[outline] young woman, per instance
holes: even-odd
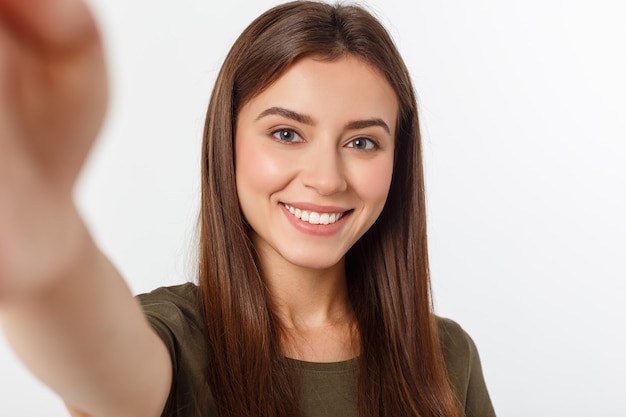
[[[11,60],[2,59],[2,154],[0,158],[0,185],[4,196],[0,210],[0,290],[6,336],[29,367],[64,398],[74,416],[494,416],[474,344],[456,323],[433,316],[430,298],[423,179],[417,110],[410,77],[390,37],[377,20],[359,7],[296,1],[276,7],[256,19],[236,41],[222,67],[208,108],[202,153],[202,193],[198,284],[162,288],[133,299],[117,272],[94,245],[71,201],[72,184],[101,120],[107,91],[101,49],[95,27],[84,5],[73,0],[0,0],[3,28],[0,34],[0,52]]]

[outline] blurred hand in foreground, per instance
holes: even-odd
[[[83,255],[82,250],[88,235],[72,201],[72,189],[88,152],[100,129],[107,106],[107,77],[102,45],[94,19],[84,2],[76,0],[0,0],[0,302],[43,291],[75,267]]]

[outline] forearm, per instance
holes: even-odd
[[[8,340],[18,355],[31,370],[62,397],[70,406],[91,416],[108,415],[158,415],[168,391],[171,371],[167,351],[145,320],[142,312],[117,270],[97,248],[85,230],[80,252],[62,277],[57,277],[44,289],[4,307],[1,319]]]
[[[70,407],[90,416],[158,416],[170,387],[171,365],[166,348],[151,329],[119,273],[94,244],[72,201],[71,194],[78,173],[103,121],[107,102],[107,79],[102,46],[93,17],[83,0],[0,0],[0,319],[8,340],[18,355],[31,370],[62,397]]]

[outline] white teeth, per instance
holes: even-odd
[[[297,218],[308,223],[317,225],[318,224],[325,225],[334,223],[343,217],[343,213],[320,213],[312,211],[302,210],[288,205],[284,205],[286,209]]]
[[[320,222],[320,217],[319,213],[315,212],[311,212],[309,216],[309,220],[308,220],[310,224],[319,224]]]

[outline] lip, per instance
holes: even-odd
[[[302,210],[313,211],[320,213],[344,213],[350,210],[344,207],[334,206],[319,205],[311,203],[303,202],[281,202],[281,206],[288,205]]]
[[[353,210],[351,210],[335,206],[324,206],[308,203],[280,203],[280,207],[290,224],[300,232],[313,236],[332,236],[339,232],[345,223],[345,219],[349,217]],[[343,213],[342,217],[334,223],[325,225],[319,224],[312,224],[298,219],[293,215],[289,211],[285,206],[285,204],[302,209],[302,210],[315,211],[319,213]]]

